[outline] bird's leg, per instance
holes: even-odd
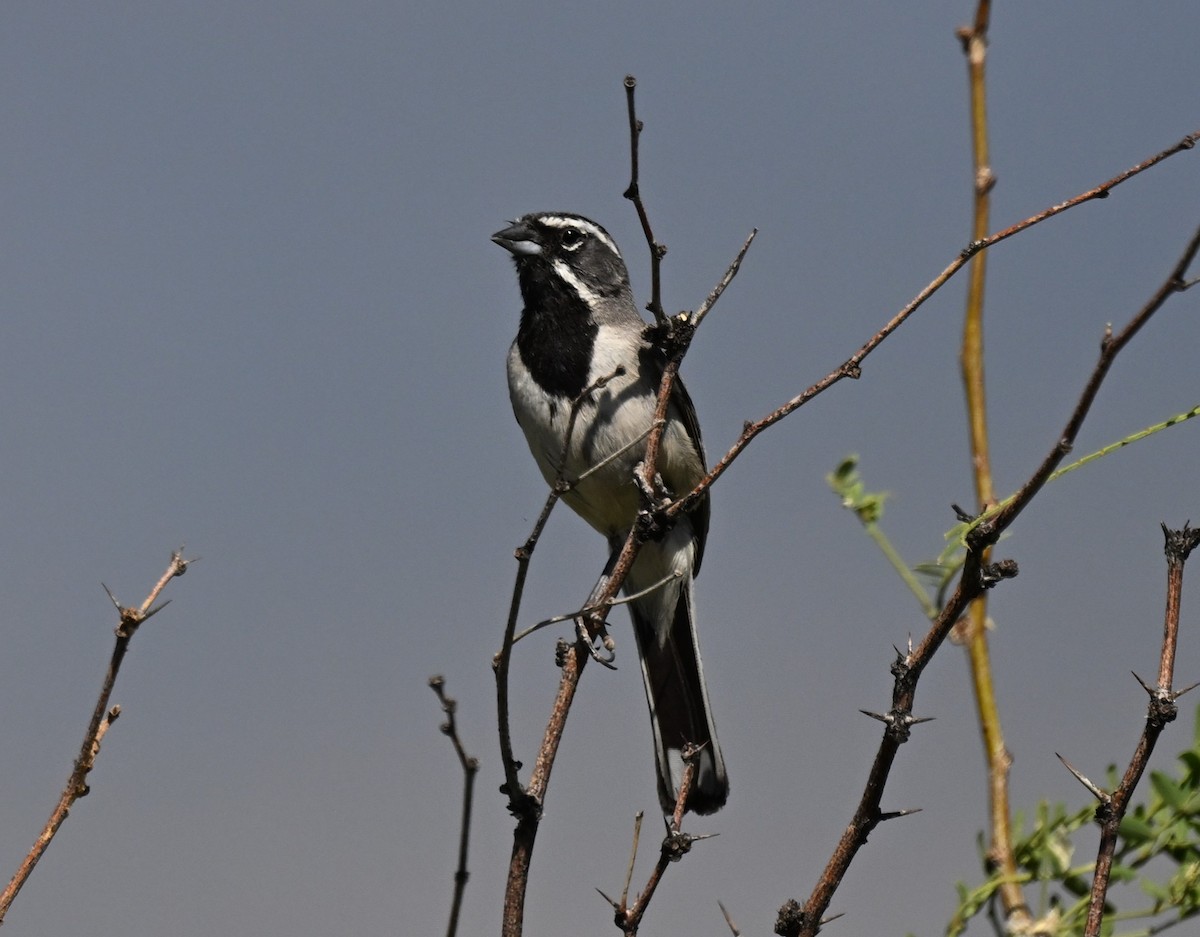
[[[641,542],[660,541],[673,527],[676,520],[665,513],[665,508],[673,502],[673,495],[666,486],[660,474],[656,473],[653,480],[653,485],[649,484],[644,477],[644,463],[639,463],[634,470],[633,475],[640,492],[642,500],[642,506],[637,515],[636,524]]]
[[[589,611],[586,612],[575,619],[578,638],[587,644],[591,656],[600,664],[611,669],[615,669],[615,640],[608,634],[605,620]],[[586,610],[596,609],[606,592],[612,573],[620,554],[620,546],[612,551],[604,569],[593,588],[584,606]]]

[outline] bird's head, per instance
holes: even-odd
[[[517,268],[523,297],[527,302],[545,302],[549,295],[567,293],[580,300],[593,311],[614,299],[623,300],[630,296],[628,272],[617,245],[603,227],[583,216],[554,212],[540,212],[526,215],[492,236],[492,240],[512,254]]]

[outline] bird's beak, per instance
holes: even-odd
[[[529,227],[518,222],[492,235],[492,241],[517,256],[536,255],[542,253],[542,247],[535,239],[535,234]]]

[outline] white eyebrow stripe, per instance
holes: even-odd
[[[538,219],[543,223],[551,227],[562,228],[575,227],[586,231],[605,244],[619,257],[621,256],[619,249],[611,237],[600,226],[595,223],[579,217],[552,215],[543,215]]]
[[[556,259],[551,262],[551,267],[558,276],[572,287],[583,301],[588,305],[589,309],[595,310],[602,301],[601,297],[582,281],[562,259]]]

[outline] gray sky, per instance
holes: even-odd
[[[762,231],[741,275],[701,331],[684,369],[714,459],[742,426],[828,372],[942,269],[969,238],[970,183],[965,68],[953,30],[973,13],[968,2],[871,5],[263,3],[6,3],[0,33],[3,210],[0,376],[5,545],[1,835],[6,879],[46,818],[70,767],[107,660],[115,617],[98,583],[139,602],[179,542],[204,560],[168,590],[175,603],[137,636],[114,700],[124,707],[81,801],[7,918],[13,935],[426,934],[442,932],[452,885],[460,777],[425,678],[445,672],[469,748],[482,759],[463,934],[496,933],[512,826],[501,797],[492,670],[515,564],[544,492],[507,403],[502,363],[521,308],[510,261],[488,235],[527,210],[577,210],[603,223],[624,248],[641,298],[649,289],[644,247],[629,203],[623,75],[639,76],[644,191],[665,258],[667,308],[696,307],[753,225]],[[911,563],[931,558],[971,490],[956,359],[965,279],[955,280],[867,361],[862,381],[840,385],[757,442],[719,485],[698,599],[706,666],[733,787],[728,809],[690,828],[721,833],[668,872],[642,933],[725,933],[715,901],[722,898],[746,933],[768,933],[782,901],[806,897],[853,809],[880,733],[858,710],[888,707],[891,647],[923,629],[918,609],[822,480],[843,454],[859,452],[870,485],[891,491],[885,526]],[[1047,489],[1001,547],[1022,572],[993,595],[995,675],[1014,764],[1014,803],[1085,797],[1053,757],[1057,750],[1094,776],[1132,752],[1145,700],[1128,672],[1154,673],[1165,578],[1158,521],[1200,520],[1195,483],[1200,420],[1106,459]],[[989,63],[997,228],[1092,186],[1197,129],[1194,3],[999,5]],[[991,253],[988,374],[997,487],[1015,489],[1054,441],[1093,363],[1104,324],[1125,322],[1166,275],[1198,221],[1200,154],[1188,153]],[[837,934],[937,934],[953,908],[955,879],[979,879],[975,836],[985,817],[983,769],[962,651],[947,646],[921,682],[917,714],[935,716],[901,752],[884,805],[924,812],[875,831],[834,903]],[[621,669],[586,672],[549,794],[529,898],[530,934],[614,934],[597,888],[619,893],[635,810],[656,808],[650,734],[624,613],[616,613]],[[1177,297],[1118,361],[1079,440],[1081,454],[1197,404],[1198,296]],[[604,561],[601,541],[565,510],[554,517],[532,569],[525,623],[577,606]],[[530,762],[556,685],[550,632],[520,648],[514,672],[517,749]],[[1195,582],[1185,589],[1180,683],[1198,679]],[[1191,737],[1187,708],[1161,745],[1164,768]]]

